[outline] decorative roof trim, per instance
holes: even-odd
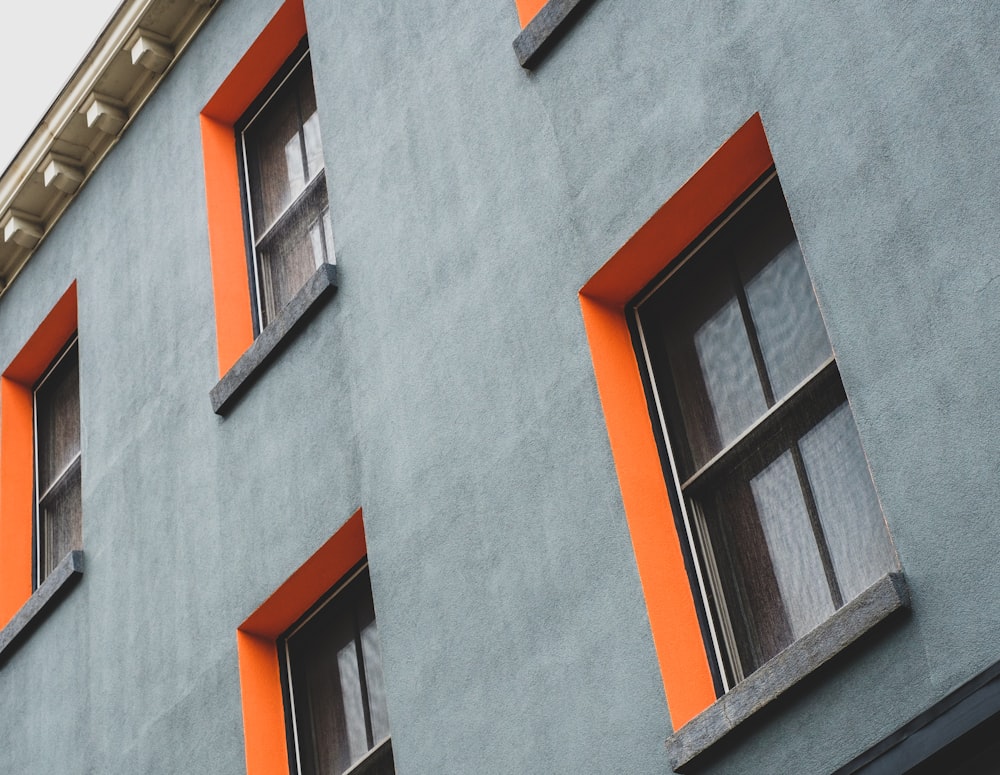
[[[213,10],[219,0],[124,0],[97,40],[8,167],[0,175],[0,294],[3,294],[76,195],[79,190],[120,137]]]

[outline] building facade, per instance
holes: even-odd
[[[993,3],[688,3],[491,0],[470,5],[302,0],[128,0],[0,181],[0,764],[4,773],[779,773],[988,771],[1000,686],[1000,520],[996,513],[1000,413],[992,410],[1000,348],[999,11]]]

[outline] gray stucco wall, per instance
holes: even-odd
[[[397,768],[400,773],[665,773],[669,718],[576,296],[581,286],[752,113],[761,114],[913,601],[913,615],[853,648],[742,734],[709,771],[824,773],[845,762],[998,658],[1000,528],[995,509],[1000,413],[993,408],[1000,355],[998,64],[999,7],[994,3],[629,2],[598,0],[533,73],[519,68],[510,45],[519,28],[513,0],[469,4],[306,2],[340,277],[339,291],[225,419],[212,414],[207,393],[218,379],[198,112],[278,7],[278,0],[223,0],[207,25],[0,303],[0,363],[6,365],[74,277],[79,289],[85,575],[74,591],[0,670],[0,769],[12,773],[239,773],[245,769],[235,627],[360,506],[364,511]]]

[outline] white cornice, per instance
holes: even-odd
[[[95,169],[115,143],[212,11],[218,0],[125,0],[0,179],[0,296],[4,292]]]

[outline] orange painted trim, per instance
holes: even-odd
[[[205,172],[206,205],[216,316],[217,351],[220,376],[225,374],[253,342],[253,330],[248,269],[234,125],[264,89],[306,34],[306,24],[302,0],[286,0],[200,113]]]
[[[598,388],[647,609],[673,727],[677,729],[716,700],[707,654],[697,617],[697,607],[683,560],[682,537],[677,533],[638,365],[628,328],[625,306],[774,164],[759,115],[755,115],[698,170],[580,290],[580,300]]]
[[[366,548],[362,512],[359,508],[340,529],[279,587],[237,630],[237,647],[239,664],[248,775],[285,775],[288,771],[288,753],[277,638],[303,615],[366,555]]]
[[[530,22],[546,4],[549,0],[516,0],[516,4],[520,23],[522,29],[527,26]]]
[[[34,483],[34,427],[33,387],[69,340],[77,328],[77,306],[76,285],[74,281],[0,376],[0,627],[4,627],[32,595],[32,555]]]

